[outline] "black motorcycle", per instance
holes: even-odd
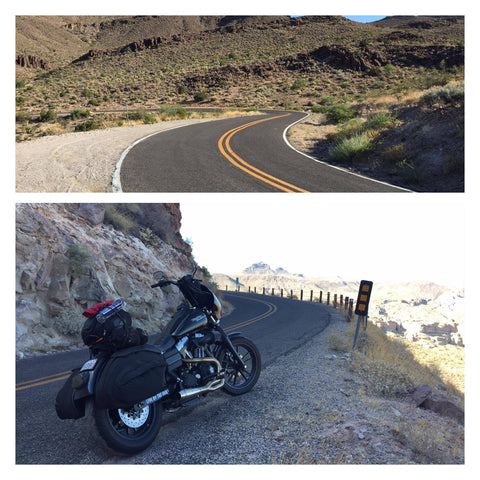
[[[166,327],[164,334],[157,339],[151,337],[149,343],[145,343],[147,338],[143,331],[132,328],[130,315],[123,308],[123,301],[111,302],[91,311],[82,331],[82,337],[91,350],[91,359],[80,368],[74,370],[57,397],[56,408],[59,418],[79,418],[85,415],[86,407],[93,417],[96,430],[106,445],[116,452],[124,454],[135,454],[149,447],[159,432],[163,411],[172,412],[197,400],[209,392],[221,389],[232,395],[239,395],[250,391],[258,380],[261,369],[261,356],[254,343],[237,332],[225,333],[220,324],[222,307],[214,293],[191,274],[186,275],[176,281],[165,279],[161,272],[156,272],[154,288],[174,285],[180,289],[189,304],[181,304]]]

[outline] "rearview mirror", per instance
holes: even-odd
[[[157,271],[153,273],[153,279],[157,282],[158,282],[163,279],[165,275],[164,274],[162,271]]]

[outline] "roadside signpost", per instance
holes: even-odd
[[[354,351],[358,337],[360,327],[360,323],[364,323],[363,324],[364,329],[362,335],[363,355],[365,355],[366,332],[368,313],[368,307],[373,286],[373,282],[365,280],[362,280],[360,284],[357,300],[355,311],[354,313],[358,316],[358,318],[353,344],[352,351]]]

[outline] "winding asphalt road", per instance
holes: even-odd
[[[269,111],[261,115],[224,119],[181,127],[154,134],[138,142],[126,152],[117,165],[117,174],[114,179],[114,189],[126,192],[401,192],[405,189],[374,180],[322,163],[295,150],[286,142],[285,133],[289,127],[305,117],[305,113],[278,111]]]
[[[86,434],[86,419],[76,420],[61,420],[56,416],[54,405],[56,395],[70,370],[84,363],[89,357],[86,349],[76,351],[66,352],[21,360],[16,363],[16,464],[46,464],[109,463],[109,458],[105,452],[89,444],[89,438]],[[299,347],[314,335],[319,333],[328,325],[331,309],[325,305],[274,297],[241,293],[224,293],[223,297],[235,307],[234,311],[222,320],[223,327],[228,331],[238,331],[255,341],[261,353],[264,367],[291,350]],[[204,408],[195,410],[195,406],[182,409],[176,413],[164,415],[163,422],[174,426],[175,419],[187,415],[209,415],[208,401],[214,396],[223,394],[215,392],[205,398]]]

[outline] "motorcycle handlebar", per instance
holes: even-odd
[[[152,287],[150,288],[163,287],[170,284],[176,284],[176,282],[168,280],[162,280],[150,286]]]

